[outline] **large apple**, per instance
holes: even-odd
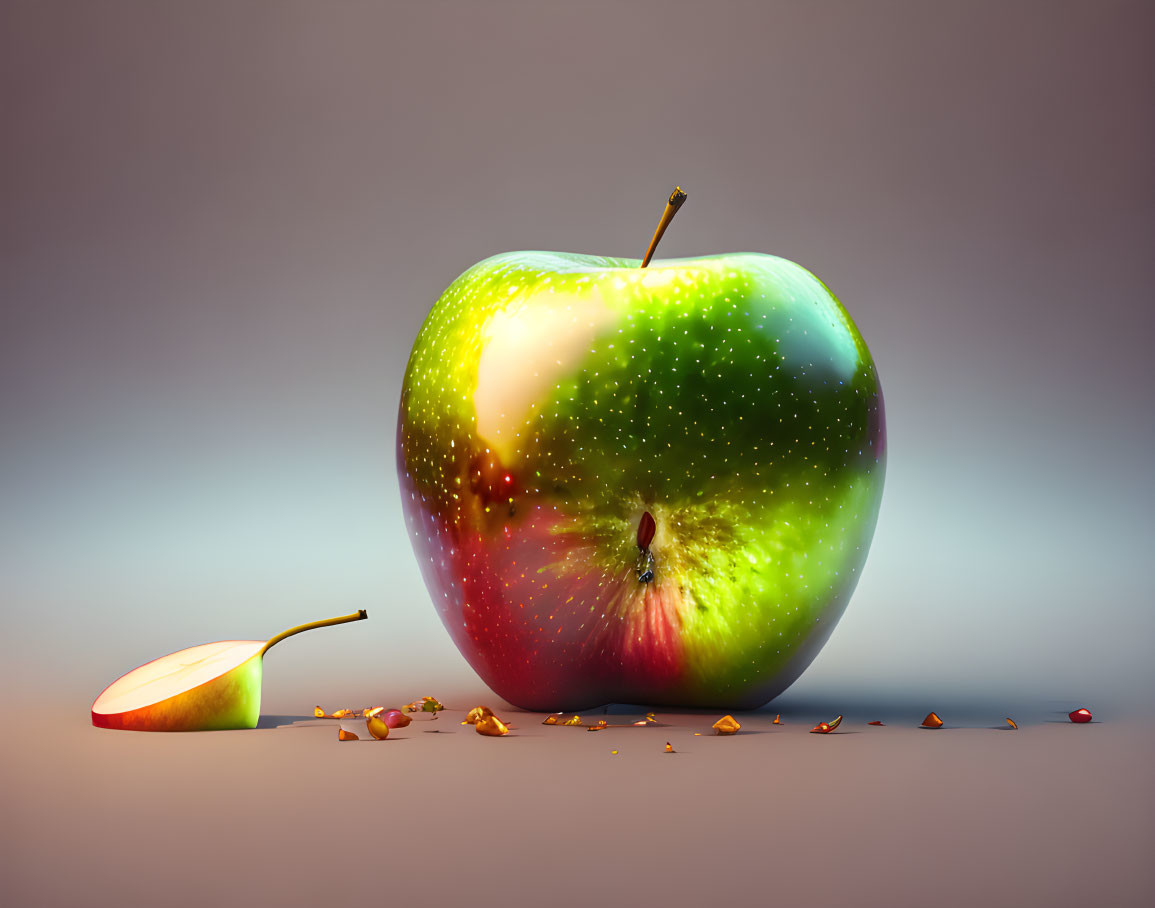
[[[540,711],[580,709],[609,702],[738,709],[761,706],[794,682],[828,638],[859,578],[876,522],[886,465],[883,402],[872,356],[844,308],[819,280],[800,266],[773,256],[749,253],[655,261],[643,270],[635,260],[546,252],[514,252],[485,259],[457,279],[434,306],[418,335],[404,380],[399,412],[398,457],[404,512],[424,577],[442,620],[468,662],[497,694],[517,706]]]

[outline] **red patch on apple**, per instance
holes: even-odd
[[[515,515],[518,531],[497,541],[477,533],[459,534],[456,527],[442,526],[436,535],[448,542],[442,548],[453,561],[453,575],[461,585],[463,607],[460,619],[445,621],[458,646],[481,661],[492,688],[517,693],[519,705],[544,711],[563,704],[572,709],[606,702],[624,681],[643,693],[652,689],[655,696],[677,684],[684,662],[679,609],[682,597],[675,583],[655,582],[641,585],[627,564],[617,576],[607,577],[591,563],[594,546],[551,508],[536,508]],[[568,606],[536,618],[532,606],[544,599],[551,584],[561,584],[563,571]]]

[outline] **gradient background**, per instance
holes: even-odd
[[[1155,77],[1152,5],[1143,3],[263,4],[197,3],[158,11],[152,4],[5,4],[0,29],[3,118],[0,532],[4,664],[30,692],[47,683],[85,703],[121,671],[170,650],[221,637],[264,637],[303,620],[367,608],[371,623],[298,640],[268,663],[267,705],[284,709],[323,695],[472,678],[430,606],[401,520],[393,456],[396,403],[411,341],[434,299],[468,265],[500,250],[534,248],[640,256],[675,181],[690,198],[661,247],[666,256],[745,250],[779,253],[812,269],[842,298],[875,354],[886,393],[891,448],[886,493],[869,565],[844,619],[798,688],[959,688],[1107,700],[1153,687],[1151,610]]]
[[[890,445],[887,485],[874,545],[856,596],[825,650],[784,700],[841,710],[844,702],[996,708],[1013,701],[1040,709],[1088,705],[1110,720],[1151,705],[1152,669],[1152,291],[1155,275],[1155,8],[1149,3],[976,2],[670,3],[8,3],[0,7],[0,408],[0,663],[7,707],[39,704],[36,750],[11,751],[1,800],[25,836],[8,855],[11,886],[39,905],[66,886],[107,880],[112,863],[91,847],[109,829],[139,828],[149,859],[107,893],[144,896],[150,875],[180,873],[187,897],[228,901],[219,887],[250,872],[247,857],[282,863],[290,847],[236,814],[232,835],[247,839],[215,878],[167,862],[211,853],[209,826],[184,826],[183,852],[146,836],[174,821],[173,794],[227,816],[229,798],[279,797],[334,752],[266,760],[269,736],[109,737],[86,727],[89,702],[116,675],[150,658],[209,639],[267,636],[302,621],[368,608],[370,622],[313,634],[278,649],[266,664],[265,711],[288,713],[480,688],[440,625],[419,576],[400,515],[393,451],[397,397],[411,342],[430,305],[461,270],[496,251],[532,248],[640,256],[673,184],[690,196],[662,245],[664,256],[746,250],[774,252],[811,268],[841,297],[873,350],[886,392]],[[1055,757],[1042,736],[999,758],[979,749],[897,764],[866,747],[854,773],[888,784],[831,829],[801,789],[774,802],[825,844],[795,858],[794,905],[832,881],[825,845],[862,881],[885,855],[915,855],[937,813],[909,781],[966,780],[945,790],[957,814],[936,858],[896,877],[976,904],[967,862],[982,853],[1009,879],[1021,868],[1052,904],[1094,902],[1060,872],[1096,848],[1118,855],[1112,904],[1141,904],[1150,893],[1151,773],[1135,774],[1153,743],[1114,724],[1114,745]],[[559,840],[572,859],[615,863],[626,843],[570,825]],[[686,855],[657,846],[636,817],[623,824],[648,864]],[[1004,809],[1030,784],[1033,799],[999,821],[972,793],[991,781]],[[1092,766],[1097,785],[1074,808],[1054,796]],[[539,803],[518,789],[515,762],[479,766],[506,779],[519,810]],[[355,851],[317,844],[330,868],[373,841],[370,826]],[[283,904],[312,890],[279,878]],[[212,766],[246,767],[229,788]],[[1013,843],[1046,840],[1022,863]],[[522,776],[544,787],[545,763]],[[518,840],[496,833],[508,859]],[[493,866],[477,854],[455,867]],[[880,887],[879,905],[904,902]],[[721,847],[707,823],[695,834]],[[73,891],[62,903],[97,903]]]

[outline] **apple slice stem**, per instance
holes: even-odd
[[[666,207],[659,221],[657,228],[641,263],[640,268],[647,267],[666,229],[681,206],[685,201],[688,195],[677,186],[669,197]]]
[[[317,628],[335,625],[366,619],[368,613],[364,610],[359,610],[357,613],[313,622],[291,628],[271,638],[260,650],[259,655],[263,656],[272,647],[283,640],[294,635]]]

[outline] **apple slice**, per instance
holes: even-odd
[[[290,636],[307,630],[368,618],[363,609],[357,613],[298,626],[265,641],[219,641],[188,648],[151,661],[120,677],[101,693],[92,706],[92,723],[96,727],[145,731],[191,731],[254,728],[259,718],[263,656],[271,647]]]

